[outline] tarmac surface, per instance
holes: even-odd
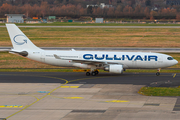
[[[169,53],[180,53],[180,48],[143,48],[127,47],[118,47],[120,48],[112,47],[94,47],[96,48],[92,47],[41,47],[42,49],[47,50],[71,50],[72,48],[78,51],[110,51],[125,52],[133,52],[131,51],[136,52],[154,52]],[[11,47],[0,47],[0,51],[10,51],[11,49]]]
[[[73,73],[69,72],[49,72],[45,73],[41,72],[35,73],[29,72],[0,72],[0,118],[5,118],[8,120],[61,120],[108,120],[169,120],[179,120],[180,116],[180,99],[177,97],[165,97],[143,96],[137,93],[141,87],[146,86],[150,86],[156,84],[157,87],[168,85],[173,87],[180,85],[179,78],[180,78],[180,74],[165,73],[161,73],[161,76],[156,76],[155,73],[125,73],[121,75],[106,73],[101,73],[96,76],[85,76],[85,73],[77,72]],[[176,82],[176,84],[172,83]]]
[[[26,27],[35,28],[39,27],[40,28],[180,28],[180,26],[138,26],[138,23],[137,26],[45,26],[35,25],[27,26],[29,25],[25,26],[17,26],[20,27]],[[0,26],[1,27],[7,27],[5,26]]]
[[[179,81],[180,77],[180,74],[178,73],[174,75],[174,73],[161,73],[161,75],[160,76],[156,76],[155,73],[126,73],[126,72],[123,74],[112,74],[107,72],[103,73],[98,74],[100,75],[94,76],[86,76],[84,72],[33,72],[0,72],[0,83],[59,83],[63,84],[66,83],[66,80],[70,82],[67,83],[76,84],[82,84],[80,83],[87,84],[124,84],[143,85],[149,85],[155,82],[171,81],[172,82]],[[178,86],[177,82],[176,85]]]

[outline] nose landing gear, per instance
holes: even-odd
[[[160,71],[161,69],[160,67],[157,71],[156,76],[159,76],[160,75]]]
[[[160,72],[158,72],[157,71],[156,76],[159,76],[160,74]]]

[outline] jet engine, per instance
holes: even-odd
[[[123,65],[110,65],[106,67],[103,69],[106,71],[112,72],[110,73],[115,73],[122,74],[123,72]]]

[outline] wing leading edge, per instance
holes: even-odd
[[[75,59],[71,58],[67,58],[59,57],[58,55],[54,54],[54,57],[57,59],[66,60],[70,60],[76,63],[81,63],[89,65],[97,65],[102,64],[106,65],[111,64],[118,64],[122,65],[122,63],[116,62],[109,62],[103,61],[89,60]]]

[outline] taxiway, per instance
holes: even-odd
[[[178,120],[180,116],[180,110],[179,105],[180,99],[177,97],[165,97],[143,96],[137,93],[140,88],[146,85],[148,86],[153,85],[164,86],[162,85],[176,86],[180,85],[179,78],[180,78],[180,74],[164,73],[157,77],[154,73],[126,73],[122,75],[119,75],[107,73],[101,73],[97,76],[91,76],[87,77],[84,73],[77,73],[65,72],[53,73],[49,72],[41,73],[12,72],[0,72],[0,118],[5,118],[8,120],[51,120],[49,119],[57,120],[61,119],[62,120],[97,120],[95,119],[104,120],[133,120],[147,120],[151,119],[166,120]]]

